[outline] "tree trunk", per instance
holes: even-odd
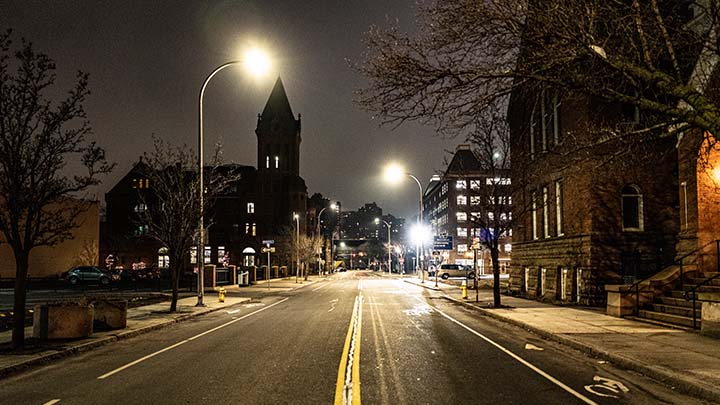
[[[12,347],[15,349],[23,349],[25,338],[26,295],[26,280],[28,272],[29,252],[16,252],[15,253],[16,268],[14,296],[14,303],[13,312],[14,310],[12,337]]]
[[[500,282],[500,274],[499,257],[498,246],[490,248],[491,257],[493,272],[493,295],[494,307],[497,308],[501,307]]]
[[[170,310],[171,312],[175,312],[177,309],[178,294],[179,286],[179,272],[182,267],[181,265],[182,261],[182,257],[173,257],[171,260],[171,278],[172,296]]]

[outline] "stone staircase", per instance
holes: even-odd
[[[701,324],[701,308],[702,304],[700,301],[696,301],[694,309],[692,299],[686,300],[683,294],[687,291],[717,274],[713,272],[708,272],[704,273],[692,273],[685,276],[684,282],[681,287],[677,282],[679,288],[675,288],[655,297],[653,302],[644,304],[642,308],[639,310],[637,320],[669,326],[684,328],[693,328],[693,311],[695,312],[696,320],[695,327],[699,328]],[[715,293],[720,294],[720,277],[713,280],[707,285],[698,288],[697,292],[708,293]]]

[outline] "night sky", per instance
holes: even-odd
[[[105,179],[98,191],[100,199],[143,153],[150,150],[152,133],[175,144],[197,145],[197,95],[203,80],[216,66],[241,56],[244,49],[253,45],[264,47],[273,58],[274,72],[264,79],[253,79],[240,68],[225,69],[210,82],[204,101],[206,151],[217,141],[223,142],[225,161],[257,166],[255,124],[277,76],[282,77],[294,114],[302,114],[301,174],[307,183],[309,195],[316,192],[342,202],[344,209],[356,209],[366,202],[376,201],[386,212],[409,218],[417,213],[418,187],[410,178],[395,187],[384,184],[379,176],[384,163],[396,159],[426,184],[431,175],[442,169],[447,150],[459,141],[436,138],[433,129],[408,123],[397,129],[382,127],[353,102],[353,91],[363,84],[363,79],[349,64],[362,62],[362,37],[371,25],[386,26],[397,19],[403,29],[412,30],[415,14],[415,0],[237,1],[115,1],[3,0],[0,4],[0,29],[13,28],[16,40],[24,36],[57,62],[60,89],[67,90],[77,69],[89,72],[91,95],[85,106],[98,142],[107,149],[110,159],[118,163],[116,171]]]

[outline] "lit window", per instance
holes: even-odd
[[[509,244],[505,244],[504,247],[505,252],[511,252],[512,248],[512,245],[508,243]]]
[[[543,187],[543,220],[544,238],[550,238],[549,215],[549,193],[547,187]]]
[[[218,246],[218,264],[220,265],[224,265],[226,251],[225,253],[225,247],[223,246]]]
[[[467,220],[467,213],[463,212],[457,212],[456,215],[456,220],[459,222],[463,222]]]
[[[480,188],[481,183],[480,180],[471,180],[470,183],[471,189],[474,190],[479,190]]]
[[[197,264],[197,247],[195,246],[190,248],[190,263],[193,264]]]
[[[493,221],[495,217],[493,212],[488,212],[487,215],[489,221]]]
[[[463,195],[459,195],[458,197],[457,195],[457,205],[466,205],[467,203],[467,197]]]
[[[486,185],[510,185],[511,183],[511,179],[509,178],[487,178],[486,181]]]
[[[132,188],[134,189],[138,188],[138,179],[133,179],[132,182]]]
[[[466,244],[458,244],[457,247],[457,252],[460,253],[465,253],[468,249],[468,245]]]
[[[245,225],[245,233],[247,236],[250,232],[250,225],[251,224],[247,223]]]
[[[456,181],[456,189],[461,190],[467,189],[466,188],[466,181],[464,180],[460,180]]]
[[[165,247],[159,249],[158,254],[158,267],[161,268],[165,269],[170,267],[170,262],[168,253],[168,249]]]
[[[460,237],[467,237],[467,228],[459,227],[457,229],[457,236]]]
[[[532,216],[532,239],[534,240],[538,239],[537,225],[537,197],[535,192],[533,192],[531,196],[532,202],[532,206],[531,210]]]
[[[247,213],[253,213],[255,212],[255,208],[254,203],[250,202],[252,203],[247,203]]]
[[[279,167],[279,156],[275,156],[275,168],[278,169]]]
[[[555,181],[555,192],[556,196],[555,200],[556,216],[556,231],[558,237],[564,235],[563,222],[563,185],[561,181]]]
[[[252,236],[256,236],[256,223],[253,223],[252,226]]]
[[[134,212],[138,213],[142,213],[146,211],[147,211],[147,205],[143,203],[140,203],[134,207]]]
[[[471,196],[470,199],[470,204],[474,206],[480,205],[481,203],[481,197],[477,196]]]
[[[209,264],[211,261],[211,254],[212,248],[208,246],[205,246],[204,249],[204,262],[205,264]]]
[[[266,168],[270,168],[270,157],[268,156],[266,156]]]

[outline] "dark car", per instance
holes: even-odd
[[[75,285],[81,283],[98,283],[102,285],[107,285],[118,277],[114,274],[112,274],[94,266],[76,266],[62,274],[63,279],[67,280],[70,284]]]

